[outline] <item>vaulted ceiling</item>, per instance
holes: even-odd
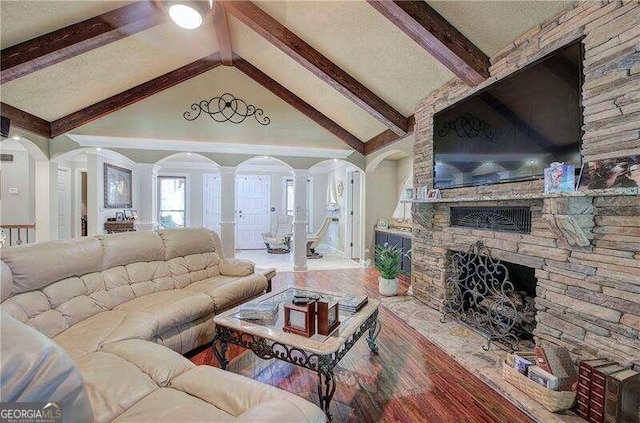
[[[463,68],[475,60],[484,61],[521,34],[574,4],[568,1],[429,1],[429,9],[419,2],[403,2],[404,9],[415,6],[415,10],[401,10],[391,2],[343,1],[295,1],[221,2],[200,28],[191,31],[180,28],[149,2],[79,1],[0,1],[0,42],[2,49],[2,115],[11,115],[13,123],[46,136],[77,134],[132,139],[136,138],[342,149],[349,148],[365,153],[384,140],[398,139],[411,133],[411,117],[417,102],[455,76],[467,76],[471,85],[481,72]],[[205,116],[190,122],[182,117],[192,104],[227,92],[263,109],[272,122],[265,127],[250,118],[241,124],[217,123]],[[32,54],[21,65],[4,60],[34,39],[99,15],[108,16],[107,29],[104,22],[85,27],[87,40],[46,55],[46,48],[59,42],[43,39],[22,52]],[[454,65],[439,56],[441,47],[429,52],[427,27],[436,32],[444,24],[446,35],[458,30],[478,55],[465,59],[464,52],[451,55]],[[440,25],[429,10],[444,18]]]

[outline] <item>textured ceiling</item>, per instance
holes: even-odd
[[[102,118],[71,132],[75,134],[143,138],[248,144],[334,148],[345,148],[344,144],[315,123],[245,75],[235,68],[227,67],[219,67]],[[250,117],[240,124],[214,122],[209,116],[203,115],[193,121],[183,120],[183,113],[189,110],[192,103],[218,96],[226,92],[230,93],[264,110],[264,115],[271,119],[269,126],[263,126]]]
[[[1,0],[0,5],[0,24],[2,29],[0,39],[2,48],[8,47],[67,26],[93,17],[126,5],[133,2],[129,1],[39,1],[27,0],[13,1]]]
[[[555,16],[565,9],[576,3],[576,1],[544,0],[531,1],[527,0],[492,1],[427,1],[431,6],[487,55],[492,56],[512,41],[529,29]]]
[[[150,137],[225,142],[344,147],[336,138],[235,69],[217,69],[78,129],[74,133],[136,137]],[[363,0],[350,1],[258,1],[258,5],[404,115],[411,115],[417,102],[451,78],[452,74]],[[2,101],[48,120],[57,119],[217,51],[214,30],[209,22],[198,30],[188,32],[169,22],[2,85]],[[373,117],[231,16],[229,20],[233,49],[264,72],[364,142],[387,129]],[[559,13],[575,2],[569,1],[428,1],[431,5],[482,50],[490,56],[524,32]],[[130,3],[110,1],[11,1],[0,0],[0,39],[4,48]],[[278,121],[265,128],[243,125],[230,127],[199,123],[185,124],[180,112],[199,96],[219,94],[228,90],[259,104]]]
[[[345,97],[326,83],[314,75],[249,28],[231,16],[229,21],[233,47],[234,51],[308,103],[342,126],[361,140],[365,141],[383,131],[387,128],[350,100]]]
[[[405,116],[413,115],[415,104],[426,96],[436,87],[440,86],[453,77],[453,74],[365,1],[331,2],[263,1],[257,3],[262,9],[339,66]]]
[[[2,101],[48,120],[54,120],[114,95],[208,55],[218,51],[218,45],[213,35],[214,29],[210,26],[205,26],[195,31],[183,30],[169,21],[134,36],[128,37],[49,67],[45,69],[2,85]]]

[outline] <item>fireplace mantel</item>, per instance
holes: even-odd
[[[515,193],[492,195],[485,195],[454,197],[448,197],[430,200],[413,199],[411,200],[401,200],[404,203],[427,204],[473,202],[487,202],[516,200],[560,198],[587,197],[633,196],[640,196],[640,188],[610,188],[612,189],[589,190],[559,193]]]

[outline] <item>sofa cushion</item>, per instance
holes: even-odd
[[[137,423],[173,423],[178,422],[219,423],[226,423],[232,421],[234,417],[212,405],[186,393],[170,388],[160,388],[136,403],[114,420],[114,423],[134,422]]]
[[[139,232],[129,232],[97,236],[101,243],[103,251],[103,268],[106,269],[118,266],[123,266],[132,263],[158,261],[163,261],[165,256],[164,245],[161,237],[156,233],[152,231],[141,231]]]
[[[102,270],[102,259],[103,255],[100,241],[96,238],[83,237],[69,240],[27,244],[22,246],[0,249],[1,258],[11,269],[13,280],[12,295],[42,288],[56,281],[73,276],[77,276]]]
[[[169,260],[178,257],[182,257],[194,254],[198,254],[208,252],[215,252],[221,254],[217,247],[214,236],[217,237],[217,234],[202,228],[183,228],[177,229],[160,230],[157,232],[163,241],[165,250],[165,260]]]
[[[195,320],[212,312],[214,308],[214,303],[211,297],[197,292],[191,292],[183,290],[170,290],[166,291],[161,291],[130,300],[115,307],[114,310],[123,311],[136,311],[150,314],[158,323],[158,334],[179,325]]]
[[[129,339],[140,339],[153,340],[158,331],[158,320],[150,314],[139,312],[115,311],[104,311],[72,326],[52,339],[68,352],[74,359],[101,349],[104,345]]]
[[[103,423],[110,422],[140,400],[159,388],[150,376],[140,370],[136,365],[117,355],[99,351],[77,358],[76,362],[84,380],[93,411],[95,423]]]
[[[168,385],[172,379],[196,367],[195,365],[185,357],[171,350],[156,343],[148,341],[132,339],[124,341],[112,343],[104,346],[101,350],[101,352],[112,354],[117,356],[136,366],[141,371],[150,377],[158,387],[164,387]]]
[[[283,403],[283,407],[267,407],[263,410],[274,414],[260,416],[262,420],[275,421],[316,422],[321,423],[325,422],[325,416],[320,408],[293,394],[253,380],[246,377],[209,366],[198,366],[171,380],[170,387],[187,393],[214,405],[218,408],[232,416],[237,417],[255,407],[259,407],[264,403],[275,401]],[[232,385],[233,389],[229,389]]]
[[[215,304],[214,309],[216,313],[229,308],[263,293],[267,287],[267,281],[264,275],[255,273],[248,276],[237,278],[226,276],[217,276],[193,283],[185,288],[184,291],[199,292],[206,294],[212,298]]]
[[[247,276],[254,273],[255,266],[253,262],[247,260],[231,258],[225,258],[220,261],[219,268],[221,274],[227,276]]]

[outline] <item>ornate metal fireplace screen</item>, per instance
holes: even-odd
[[[520,342],[518,335],[524,327],[530,332],[535,324],[535,310],[533,298],[518,297],[518,293],[514,288],[514,283],[510,280],[508,268],[499,260],[492,257],[490,251],[482,242],[478,241],[470,247],[467,252],[453,252],[450,263],[451,267],[450,274],[445,283],[445,309],[441,320],[443,324],[449,315],[483,334],[488,340],[482,348],[487,351],[492,340],[505,344],[513,350],[517,350]]]

